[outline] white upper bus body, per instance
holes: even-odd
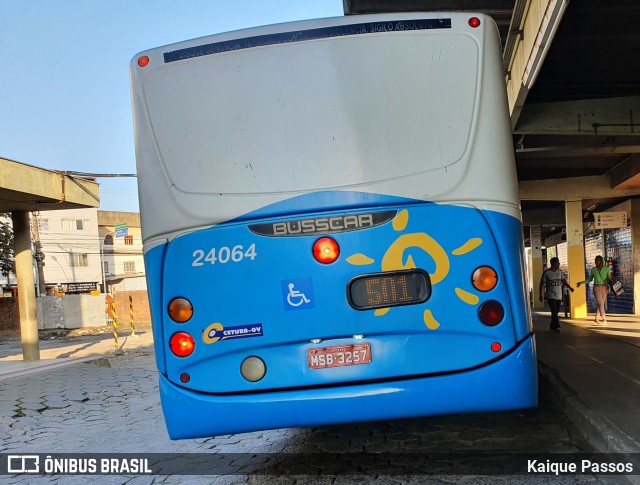
[[[218,224],[297,196],[325,191],[388,195],[440,203],[465,205],[507,213],[519,219],[517,183],[497,29],[491,18],[480,14],[434,12],[354,16],[299,22],[249,29],[201,38],[143,52],[132,59],[131,76],[143,236],[148,249],[191,229]],[[140,67],[137,60],[144,55],[150,59],[147,67]],[[471,28],[469,18],[480,18],[480,27]]]

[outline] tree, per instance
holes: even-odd
[[[8,278],[10,274],[15,274],[15,267],[14,238],[12,225],[0,219],[0,272],[4,277]],[[0,218],[10,218],[9,214],[0,213]]]

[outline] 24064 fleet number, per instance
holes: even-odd
[[[205,250],[199,249],[195,250],[192,255],[193,259],[192,266],[196,267],[200,266],[204,266],[205,262],[211,264],[225,264],[229,262],[239,262],[246,258],[254,260],[257,255],[255,244],[252,244],[245,250],[242,245],[237,245],[230,248],[225,246],[218,248],[211,248],[205,256]]]

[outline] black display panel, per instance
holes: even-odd
[[[431,285],[429,276],[425,271],[419,269],[369,274],[355,277],[348,283],[347,294],[350,305],[355,309],[364,310],[422,303],[428,300],[431,295]]]

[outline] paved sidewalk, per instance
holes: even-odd
[[[142,348],[153,348],[153,338],[150,324],[137,324],[135,335],[131,335],[129,328],[119,327],[117,347],[111,327],[105,327],[73,330],[68,336],[61,336],[67,332],[59,331],[41,332],[39,343],[40,353],[40,361],[23,362],[21,340],[16,337],[0,337],[0,380],[51,370],[71,365],[87,362],[102,366],[109,366],[109,359],[126,359],[127,352]]]
[[[548,313],[535,313],[534,320],[540,376],[553,386],[556,399],[565,412],[597,450],[605,452],[640,454],[640,319],[631,315],[608,315],[608,326],[596,326],[592,320],[561,319],[561,333],[552,333],[548,330],[550,317]]]

